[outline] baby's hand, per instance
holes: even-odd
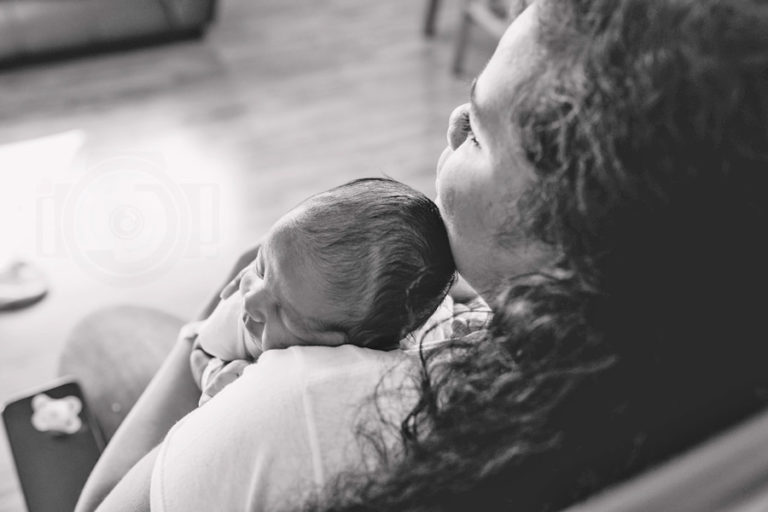
[[[225,387],[240,377],[245,369],[251,362],[244,360],[236,360],[226,363],[222,362],[220,366],[213,368],[209,368],[209,372],[206,376],[204,386],[199,404],[201,406],[222,390]]]
[[[193,378],[199,387],[201,387],[201,381],[202,373],[212,357],[200,348],[197,338],[204,321],[193,321],[182,326],[177,337],[178,340],[184,340],[192,344],[192,350],[190,354],[190,367]]]
[[[178,339],[185,339],[189,341],[194,342],[198,335],[201,327],[205,321],[194,321],[185,324],[181,327],[178,335]]]
[[[196,341],[190,354],[190,367],[193,379],[201,391],[203,390],[203,375],[208,365],[214,358],[202,349]]]

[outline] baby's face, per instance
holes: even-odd
[[[346,342],[346,335],[333,327],[345,324],[347,308],[330,300],[325,290],[326,286],[318,272],[311,265],[311,259],[301,253],[301,245],[297,244],[290,227],[279,222],[271,231],[254,261],[243,274],[240,284],[244,307],[243,322],[252,342],[261,350],[283,348],[294,345],[317,345],[336,346]]]

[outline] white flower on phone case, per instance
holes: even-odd
[[[72,434],[80,430],[82,423],[79,414],[83,406],[81,400],[75,396],[69,396],[59,399],[55,399],[43,393],[37,395],[33,398],[31,403],[33,411],[31,421],[33,425],[38,431],[60,433]]]

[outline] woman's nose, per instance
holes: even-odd
[[[456,150],[465,141],[467,134],[467,117],[469,106],[468,102],[455,108],[452,112],[449,117],[447,136],[448,144],[452,150]]]

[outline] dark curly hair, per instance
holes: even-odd
[[[541,43],[547,52],[545,69],[522,88],[510,120],[521,132],[524,150],[538,176],[519,206],[529,236],[554,246],[562,256],[555,268],[529,276],[512,276],[493,306],[496,316],[482,341],[457,340],[441,351],[424,354],[419,401],[400,427],[399,456],[385,459],[374,473],[340,480],[315,507],[326,510],[371,511],[558,510],[688,448],[764,407],[768,382],[766,322],[768,280],[768,140],[768,3],[755,0],[549,0],[539,5]]]

